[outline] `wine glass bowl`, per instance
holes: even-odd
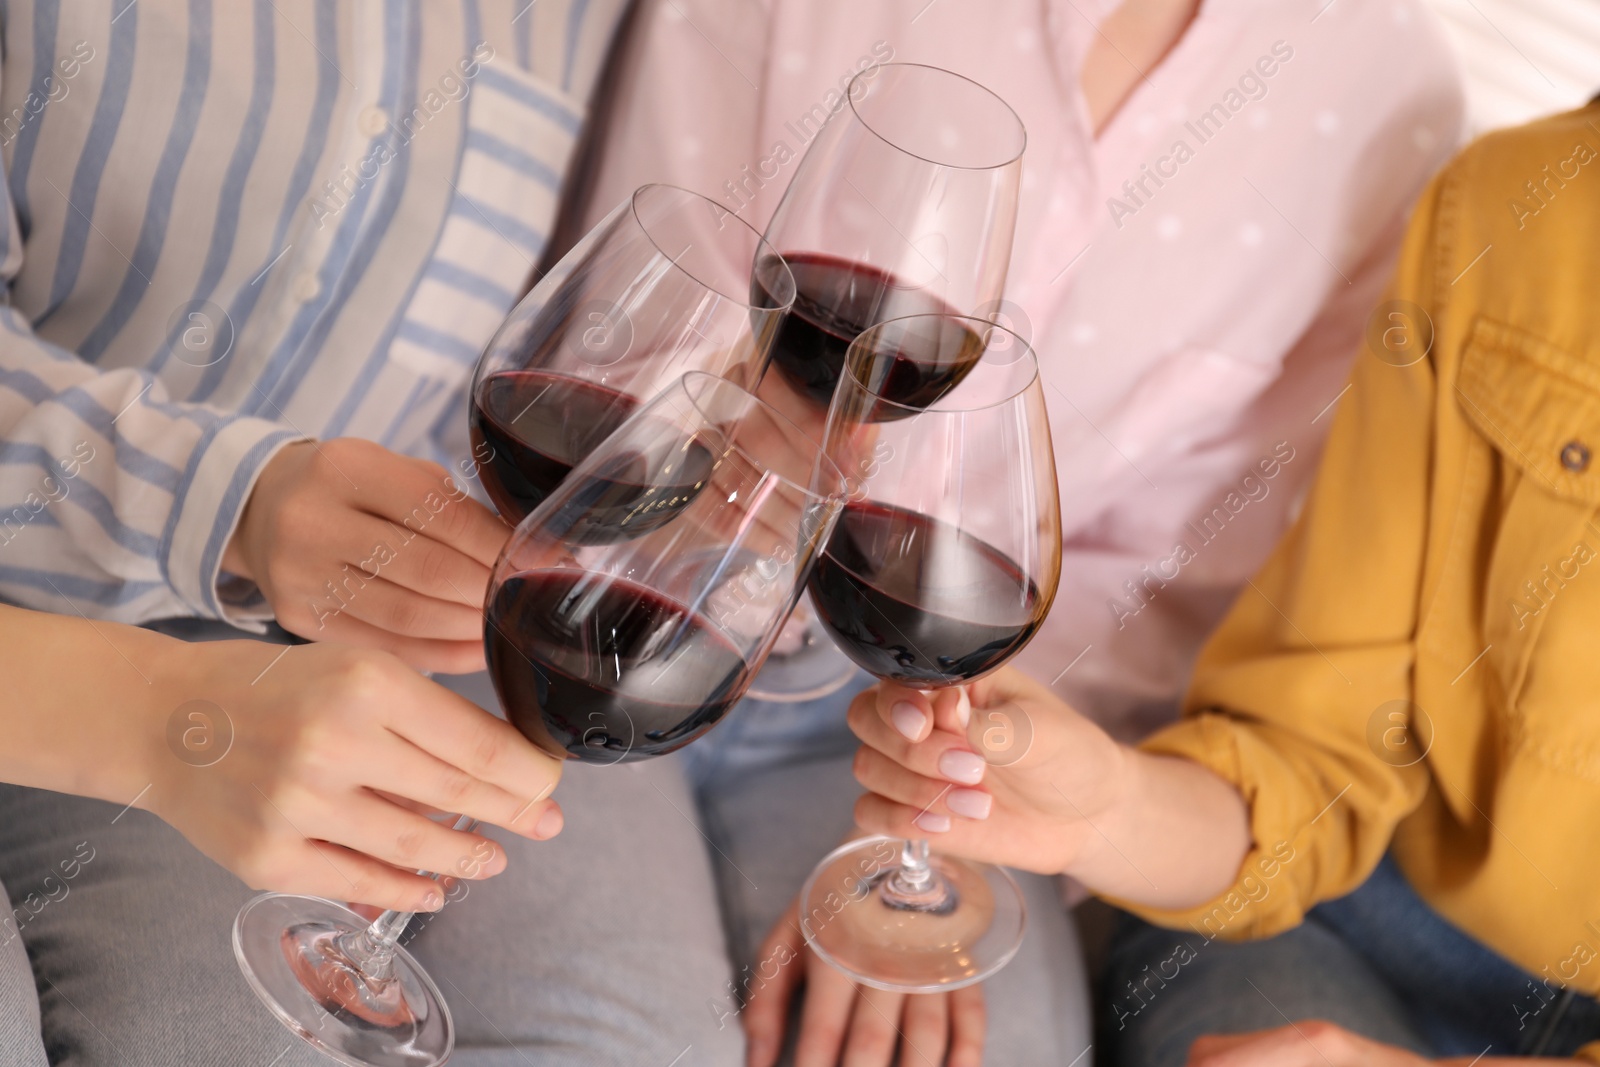
[[[1002,98],[981,83],[943,68],[924,64],[897,62],[870,68],[852,80],[847,102],[861,127],[891,150],[890,158],[904,155],[941,168],[975,172],[995,171],[1020,162],[1026,147],[1026,132],[1019,116]]]
[[[790,614],[843,502],[844,478],[816,441],[747,390],[711,373],[691,370],[622,421],[519,525],[495,564],[485,613],[485,649],[492,680],[510,721],[530,739],[557,757],[611,764],[667,754],[705,734],[741,698]],[[396,942],[412,916],[388,911],[370,924],[340,904],[318,898],[268,893],[251,900],[235,919],[235,956],[256,994],[290,1030],[340,1062],[365,1067],[436,1067],[448,1058],[455,1038],[447,1005],[423,967]]]
[[[887,319],[940,314],[951,330],[965,330],[956,317],[999,306],[1012,249],[1026,133],[1016,113],[996,94],[965,77],[929,65],[893,63],[872,67],[853,78],[837,110],[811,142],[766,229],[767,255],[787,260],[795,284],[793,309],[778,326],[761,395],[784,410],[825,412],[835,392],[849,345],[864,331]],[[856,667],[828,642],[804,605],[791,624],[788,644],[797,651],[774,656],[751,692],[764,699],[791,702],[827,695],[857,675]],[[960,344],[940,344],[944,363],[908,348],[896,373],[902,380],[894,398],[909,409],[932,401],[959,381],[966,365]],[[763,290],[768,273],[757,263],[751,301],[758,306],[776,305],[784,293]]]
[[[921,314],[970,314],[1002,297],[1013,242],[1025,132],[1015,112],[998,96],[970,79],[929,65],[895,63],[869,68],[850,81],[847,105],[826,124],[808,150],[766,230],[768,245],[789,263],[796,286],[794,310],[780,325],[771,366],[796,389],[823,408],[830,402],[849,343],[864,330],[883,320]],[[763,271],[755,272],[755,303],[776,302],[783,295],[762,293]]]
[[[1061,555],[1053,460],[1036,362],[1022,338],[987,321],[946,316],[916,316],[884,322],[855,340],[829,418],[826,447],[848,474],[849,498],[808,586],[820,620],[845,654],[876,677],[921,689],[973,681],[1009,660],[1035,634],[1052,602]],[[952,369],[935,381],[921,371],[928,367]]]
[[[495,566],[484,620],[489,671],[510,721],[539,746],[560,757],[607,763],[643,759],[671,752],[705,734],[743,695],[794,604],[842,500],[843,478],[815,441],[755,396],[724,378],[692,371],[628,419],[519,526]]]
[[[763,373],[776,332],[794,297],[793,276],[756,230],[712,200],[670,185],[645,185],[615,209],[528,292],[492,338],[476,368],[470,394],[469,426],[473,451],[487,493],[508,522],[519,522],[565,477],[576,460],[589,453],[642,404],[687,370],[708,371],[751,386]],[[751,304],[752,288],[763,293],[761,306]]]
[[[819,622],[852,661],[879,678],[922,690],[958,686],[982,677],[1016,656],[1041,625],[1057,590],[1062,545],[1053,452],[1036,358],[1022,338],[985,320],[944,316],[916,316],[880,322],[850,345],[830,410],[823,446],[847,474],[846,501],[808,583]],[[926,841],[905,841],[891,858],[883,855],[884,838],[846,844],[826,859],[801,893],[802,931],[817,952],[860,982],[899,992],[925,992],[978,982],[1008,962],[1020,943],[1025,911],[1017,884],[1000,867],[929,854]],[[906,370],[908,351],[919,354],[913,365],[957,368],[934,382]],[[811,921],[818,907],[829,913],[829,922]]]

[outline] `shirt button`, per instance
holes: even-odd
[[[1563,446],[1560,455],[1561,464],[1566,470],[1576,473],[1580,473],[1586,470],[1590,463],[1591,455],[1589,448],[1580,442],[1575,440]]]
[[[316,299],[321,293],[321,282],[314,272],[307,272],[301,274],[294,279],[291,286],[291,293],[298,300],[302,302],[309,302]]]
[[[387,113],[377,106],[369,105],[360,112],[358,119],[358,128],[360,132],[369,137],[377,137],[386,131],[389,121]]]

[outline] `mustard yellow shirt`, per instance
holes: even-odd
[[[1322,467],[1298,522],[1208,644],[1196,669],[1182,721],[1146,742],[1146,750],[1192,758],[1237,785],[1250,805],[1254,845],[1233,891],[1186,913],[1131,908],[1154,921],[1228,938],[1262,937],[1295,926],[1310,907],[1357,889],[1391,847],[1410,884],[1445,918],[1529,971],[1592,995],[1600,990],[1600,476],[1600,108],[1592,107],[1479,139],[1437,176],[1415,210],[1391,290],[1375,313],[1349,389],[1339,400]]]

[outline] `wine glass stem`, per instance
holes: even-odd
[[[929,853],[929,842],[924,839],[907,839],[902,842],[900,870],[897,872],[900,885],[906,890],[918,893],[925,892],[934,878],[928,861]]]
[[[398,940],[415,913],[389,910],[379,915],[368,927],[345,936],[340,943],[347,958],[364,977],[378,982],[392,977],[392,967]]]
[[[903,910],[925,911],[940,914],[947,914],[959,905],[959,894],[950,882],[931,867],[929,843],[926,839],[903,839],[899,865],[883,884],[883,899],[892,907]]]
[[[392,965],[399,939],[416,913],[391,910],[383,911],[367,928],[345,936],[340,943],[347,957],[367,979],[382,981],[392,976]],[[459,831],[471,831],[477,821],[466,815],[457,817],[451,829]],[[418,870],[416,873],[438,879],[438,874]]]

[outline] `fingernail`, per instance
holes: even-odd
[[[916,741],[919,737],[925,722],[925,715],[917,706],[908,702],[898,702],[891,707],[891,719],[896,729],[909,740]]]
[[[951,750],[943,754],[938,761],[939,772],[951,780],[970,785],[978,784],[984,776],[986,765],[983,759],[973,752],[961,750]]]
[[[953,789],[946,795],[946,806],[953,812],[964,817],[976,820],[987,819],[992,809],[992,796],[980,790],[964,789]]]
[[[432,912],[440,910],[443,904],[443,896],[439,892],[430,890],[424,897],[421,906],[420,910],[426,912]]]
[[[960,687],[958,691],[957,705],[955,711],[958,723],[964,729],[969,725],[971,712],[971,702],[965,687]]]
[[[913,820],[914,825],[924,832],[931,833],[944,833],[949,831],[951,827],[951,820],[949,816],[941,813],[923,812]]]
[[[552,805],[539,818],[533,829],[533,836],[539,840],[547,840],[559,834],[564,826],[564,813],[559,806]]]

